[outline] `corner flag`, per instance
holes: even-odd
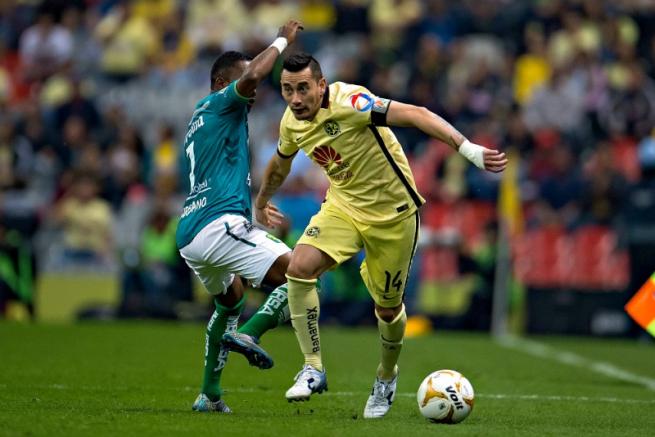
[[[655,336],[655,272],[628,302],[625,306],[626,312],[631,316],[633,320],[652,335]]]

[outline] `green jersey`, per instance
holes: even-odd
[[[238,94],[236,81],[219,91],[212,93],[198,102],[187,129],[184,144],[189,177],[190,191],[186,199],[176,233],[176,241],[178,248],[186,247],[204,227],[224,214],[228,213],[241,215],[250,221],[252,220],[250,184],[250,153],[249,149],[247,117],[251,100]]]

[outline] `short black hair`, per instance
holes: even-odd
[[[316,59],[310,54],[303,52],[298,52],[289,56],[284,60],[283,69],[292,72],[297,72],[302,70],[309,66],[313,77],[317,80],[321,79],[323,75],[320,65]]]
[[[218,77],[226,77],[229,70],[235,66],[240,62],[244,61],[248,61],[252,59],[252,57],[237,51],[227,51],[220,55],[214,62],[211,69],[210,78],[210,87],[212,87]]]

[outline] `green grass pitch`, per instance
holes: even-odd
[[[283,327],[268,334],[262,341],[277,361],[274,368],[265,372],[248,366],[243,356],[231,355],[223,378],[224,398],[235,414],[227,415],[193,413],[190,408],[201,380],[204,327],[197,324],[136,323],[84,324],[65,326],[0,324],[0,435],[157,435],[320,436],[511,435],[551,436],[573,435],[640,436],[653,435],[655,428],[655,387],[647,387],[655,381],[655,344],[630,341],[543,337],[531,339],[548,348],[542,357],[498,344],[485,335],[444,332],[407,340],[401,357],[398,396],[387,418],[373,421],[360,417],[373,380],[378,358],[377,335],[373,329],[322,328],[323,351],[330,391],[312,398],[310,403],[290,404],[283,397],[302,361],[292,330]],[[421,380],[430,372],[442,368],[457,369],[470,379],[476,391],[476,405],[470,417],[458,425],[434,425],[421,418],[414,395]]]

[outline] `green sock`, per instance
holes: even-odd
[[[245,299],[245,295],[234,307],[228,308],[220,304],[215,300],[215,310],[207,326],[205,349],[205,362],[204,367],[203,382],[201,391],[213,401],[220,399],[222,392],[220,385],[220,378],[228,356],[228,351],[221,348],[220,343],[223,333],[231,331],[235,331],[238,323],[238,319],[244,305]]]
[[[290,318],[288,303],[287,284],[285,283],[274,290],[268,295],[265,301],[251,318],[238,329],[238,332],[252,336],[258,339],[267,331],[287,322]]]

